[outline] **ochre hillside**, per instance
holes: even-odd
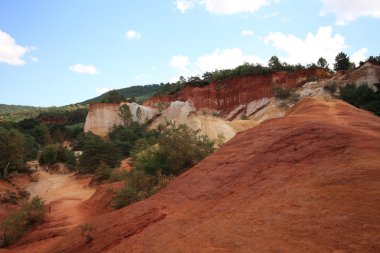
[[[310,69],[288,72],[283,71],[271,73],[266,75],[259,75],[235,77],[210,83],[210,84],[203,87],[198,87],[186,86],[184,89],[173,95],[163,96],[157,96],[152,98],[144,103],[145,105],[156,106],[161,102],[166,103],[176,101],[184,101],[191,100],[196,110],[207,109],[221,112],[221,117],[226,115],[238,106],[247,104],[255,100],[265,98],[269,98],[273,96],[273,87],[278,86],[289,88],[296,88],[311,80],[321,79],[331,77],[331,75],[326,69],[318,68],[310,68]]]
[[[80,234],[80,229],[76,228],[50,247],[46,252],[166,252],[340,252],[380,252],[380,119],[370,113],[360,110],[340,101],[305,98],[295,106],[287,116],[266,121],[258,126],[240,133],[215,153],[171,182],[167,187],[153,197],[116,211],[85,221],[97,227],[92,240],[89,244]]]

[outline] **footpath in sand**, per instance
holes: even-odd
[[[46,248],[66,234],[74,227],[84,222],[85,219],[91,216],[91,211],[82,206],[82,202],[88,199],[95,192],[95,188],[88,187],[89,178],[79,179],[73,174],[51,174],[41,171],[39,177],[39,181],[31,184],[25,189],[31,193],[31,197],[36,196],[40,196],[45,202],[47,211],[43,223],[36,228],[31,232],[11,246],[7,252],[30,252],[31,246],[34,252],[43,252]]]

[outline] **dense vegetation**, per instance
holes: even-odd
[[[57,109],[52,109],[42,112],[34,118],[30,118],[24,119],[18,122],[0,122],[0,176],[14,172],[21,172],[26,171],[26,161],[37,159],[38,151],[41,150],[41,154],[39,160],[42,165],[51,165],[58,162],[66,163],[69,167],[74,168],[76,165],[76,159],[72,152],[63,146],[65,141],[73,142],[81,136],[83,132],[83,128],[88,108],[80,107],[65,108],[69,110]]]
[[[13,213],[0,224],[0,229],[1,233],[0,238],[0,247],[5,247],[17,240],[21,236],[29,231],[34,226],[43,219],[45,211],[44,207],[44,203],[42,199],[38,197],[34,197],[29,201],[25,200],[22,202],[20,210]]]
[[[159,128],[159,136],[152,135],[138,140],[134,149],[133,155],[134,161],[134,166],[132,171],[128,173],[125,185],[122,189],[116,192],[116,196],[114,200],[114,204],[115,208],[120,208],[134,202],[148,197],[156,192],[162,187],[166,185],[172,177],[179,174],[193,166],[213,152],[215,143],[206,137],[191,129],[184,125],[177,126],[172,123],[167,123],[166,125]]]
[[[7,121],[18,121],[23,119],[26,118],[36,117],[39,113],[47,109],[48,108],[38,107],[28,106],[14,105],[10,105],[0,104],[0,120]]]
[[[350,84],[340,88],[340,97],[345,101],[359,108],[370,111],[374,113],[380,117],[380,82],[375,85],[377,87],[377,91],[375,91],[366,84],[358,86]]]
[[[36,158],[38,150],[38,147],[33,137],[27,134],[22,133],[16,129],[12,129],[8,130],[0,126],[0,176],[7,176],[9,172],[16,171],[25,171],[25,164],[27,160],[31,160]]]
[[[117,94],[118,93],[126,99],[136,99],[137,102],[140,102],[144,100],[148,99],[154,95],[155,93],[161,89],[161,85],[157,84],[150,84],[152,85],[137,86],[133,86],[126,88],[116,90]],[[99,96],[85,101],[80,104],[88,104],[96,102],[100,102],[107,101],[107,97],[110,92],[113,92],[111,91],[108,92],[103,94]]]

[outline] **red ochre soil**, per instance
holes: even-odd
[[[262,75],[236,77],[213,82],[203,87],[197,87],[187,86],[176,94],[165,96],[156,96],[145,102],[144,105],[157,106],[161,103],[166,103],[174,101],[182,101],[191,100],[197,110],[205,109],[221,111],[221,115],[227,114],[237,106],[248,103],[252,101],[266,97],[273,97],[272,89],[276,86],[280,86],[284,88],[296,88],[311,80],[321,79],[331,77],[331,75],[326,69],[318,68],[309,69],[291,72],[278,72]]]
[[[287,252],[291,253],[300,252],[380,252],[380,118],[340,101],[325,101],[320,99],[308,98],[298,103],[286,117],[268,120],[258,126],[240,133],[216,152],[191,169],[174,179],[167,187],[151,198],[110,213],[89,219],[86,223],[93,224],[96,229],[91,242],[87,243],[80,233],[80,229],[76,228],[57,242],[53,243],[45,252],[148,252]],[[30,246],[30,252],[36,252]]]

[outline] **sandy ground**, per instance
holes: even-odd
[[[43,252],[46,248],[66,234],[74,227],[84,222],[86,218],[91,215],[87,209],[82,207],[82,202],[88,199],[96,190],[88,186],[89,178],[79,179],[72,174],[50,174],[40,170],[39,175],[39,181],[33,183],[26,188],[31,194],[31,197],[35,196],[39,196],[43,198],[46,204],[47,211],[43,223],[38,226],[31,232],[10,247],[11,252],[31,252],[29,247],[33,247],[33,252]]]

